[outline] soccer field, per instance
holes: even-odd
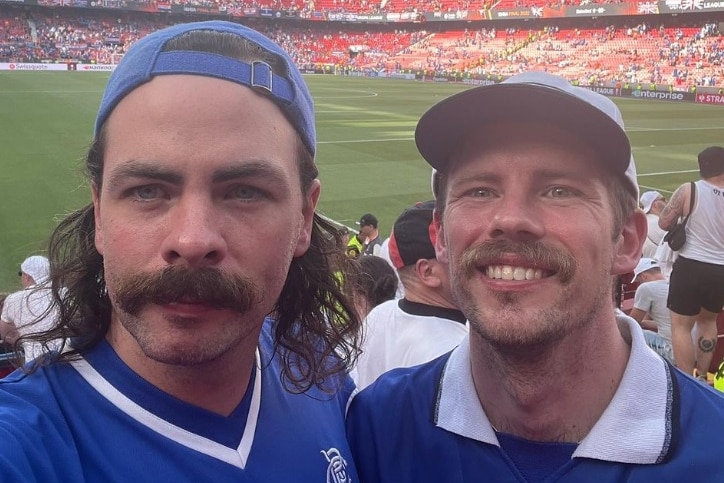
[[[4,195],[0,213],[0,292],[19,288],[17,273],[20,262],[29,254],[43,249],[50,230],[64,214],[85,204],[91,197],[81,174],[82,161],[92,134],[94,118],[108,74],[99,73],[33,72],[0,72],[0,145],[1,149],[0,192]],[[379,218],[381,231],[386,237],[395,218],[406,205],[430,198],[430,169],[416,151],[413,135],[417,119],[430,105],[468,86],[410,81],[350,77],[312,76],[307,78],[316,103],[318,138],[318,160],[323,187],[319,210],[329,217],[350,226],[365,212],[372,212]],[[696,154],[706,146],[724,143],[724,110],[716,106],[639,101],[616,100],[622,110],[633,146],[642,189],[657,189],[667,196],[678,184],[697,178]]]

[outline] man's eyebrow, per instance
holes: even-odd
[[[129,178],[142,178],[159,180],[178,185],[182,184],[183,180],[183,176],[179,173],[159,166],[155,163],[135,160],[132,160],[113,170],[110,175],[108,183],[109,187],[111,188]]]
[[[220,183],[242,178],[264,178],[273,183],[286,187],[288,184],[288,179],[280,169],[267,162],[259,161],[251,161],[231,166],[220,168],[214,171],[212,178],[212,183]]]
[[[502,177],[496,174],[487,172],[477,173],[468,176],[463,177],[461,181],[468,183],[494,183],[500,180]]]

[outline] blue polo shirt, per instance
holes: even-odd
[[[353,398],[347,417],[348,436],[362,483],[391,483],[534,482],[626,482],[724,481],[724,466],[718,457],[724,447],[724,396],[675,369],[646,346],[642,331],[633,319],[624,316],[620,321],[631,333],[631,352],[623,377],[612,401],[588,434],[579,444],[542,443],[548,447],[534,448],[538,443],[495,433],[475,393],[470,366],[469,341],[465,340],[452,352],[421,366],[390,371]]]

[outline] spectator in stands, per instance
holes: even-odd
[[[666,305],[669,288],[668,280],[664,276],[657,261],[650,258],[642,258],[634,269],[632,282],[639,283],[634,296],[634,304],[630,316],[642,326],[647,344],[664,358],[673,363],[673,351],[671,343],[671,320],[670,313]]]
[[[379,255],[380,249],[383,241],[379,234],[378,225],[378,220],[373,214],[367,213],[362,216],[359,221],[355,222],[359,225],[359,233],[358,237],[363,240],[364,246],[362,251],[362,255]]]
[[[666,232],[659,227],[658,222],[661,211],[666,204],[665,198],[657,191],[647,191],[640,196],[641,207],[646,215],[648,224],[648,233],[642,249],[642,257],[647,258],[654,258],[658,246],[661,242]]]
[[[348,257],[352,259],[356,259],[361,256],[365,248],[364,239],[359,231],[351,236],[350,236],[346,245],[346,252]]]
[[[724,446],[724,396],[674,369],[646,346],[640,326],[631,317],[615,317],[613,299],[614,278],[635,269],[646,233],[646,218],[638,206],[638,188],[635,166],[619,109],[606,97],[547,73],[531,72],[510,77],[501,83],[465,90],[434,105],[418,121],[415,137],[420,154],[437,170],[435,223],[437,259],[448,263],[454,299],[470,323],[470,335],[451,353],[421,366],[387,372],[353,399],[347,417],[348,432],[361,482],[436,482],[458,480],[579,482],[583,481],[724,480],[724,468],[710,449]]]
[[[338,229],[338,234],[340,242],[341,247],[344,248],[347,246],[350,240],[350,233],[348,228],[344,226]]]
[[[0,341],[0,377],[4,377],[13,371],[18,363],[17,358],[17,353],[10,344]],[[6,299],[9,294],[4,292],[0,292],[0,315],[1,313]]]
[[[446,264],[436,261],[432,223],[434,201],[428,201],[411,207],[403,211],[394,224],[389,243],[391,260],[405,289],[405,297],[399,300],[391,300],[376,307],[367,315],[364,324],[364,340],[353,377],[359,390],[366,387],[384,372],[397,367],[410,367],[433,359],[451,350],[458,345],[468,332],[465,316],[457,309],[453,300]]]
[[[398,288],[394,299],[400,299],[404,297],[404,287],[400,279],[398,270],[396,268],[390,257],[389,247],[390,237],[388,237],[382,242],[378,256],[382,258],[387,261],[389,265],[393,268],[398,280]]]
[[[335,274],[338,260],[347,260],[335,245],[336,228],[314,212],[321,190],[314,158],[316,141],[312,98],[300,72],[286,52],[268,38],[240,24],[218,21],[179,24],[156,32],[136,42],[112,74],[104,91],[86,164],[94,202],[63,220],[50,237],[53,298],[61,303],[59,326],[43,336],[73,335],[73,349],[27,375],[23,374],[0,384],[0,446],[0,481],[262,481],[266,482],[321,481],[332,472],[343,481],[358,481],[344,430],[344,412],[353,381],[345,374],[355,355],[358,319]],[[329,324],[334,317],[345,319],[347,323]],[[59,298],[59,287],[67,287],[67,296]]]
[[[20,342],[26,363],[42,356],[45,352],[51,352],[60,350],[62,340],[57,338],[48,341],[44,344],[27,338],[33,334],[48,331],[57,325],[58,315],[57,308],[53,305],[51,290],[47,283],[50,275],[50,262],[45,256],[36,255],[26,258],[22,263],[19,274],[21,278],[22,290],[9,295],[5,301],[0,318],[0,335],[5,342],[12,345]]]
[[[679,251],[670,278],[670,287],[667,305],[671,312],[672,342],[677,367],[705,381],[717,341],[716,317],[724,305],[724,147],[712,146],[699,153],[698,160],[701,179],[695,183],[696,198],[694,206],[690,206],[691,183],[686,183],[678,187],[660,215],[659,226],[668,231],[682,218],[690,214],[686,227],[686,243]],[[696,347],[692,344],[691,333],[696,322]]]
[[[356,277],[354,300],[358,315],[362,319],[368,314],[370,310],[387,301],[394,299],[397,291],[398,280],[393,268],[383,258],[376,256],[366,256],[358,259],[360,270]]]

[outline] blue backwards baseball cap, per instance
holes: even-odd
[[[94,133],[97,137],[103,125],[119,102],[133,90],[159,75],[186,74],[219,78],[250,87],[266,95],[280,107],[296,130],[310,153],[315,155],[316,139],[313,100],[301,73],[292,59],[279,45],[257,31],[236,23],[224,21],[203,21],[176,25],[156,31],[134,43],[111,75],[105,90],[96,120]],[[271,66],[262,60],[249,63],[214,53],[191,51],[163,51],[165,44],[170,40],[188,32],[206,30],[229,33],[245,39],[257,45],[264,50],[281,58],[287,66],[288,78],[273,73]]]

